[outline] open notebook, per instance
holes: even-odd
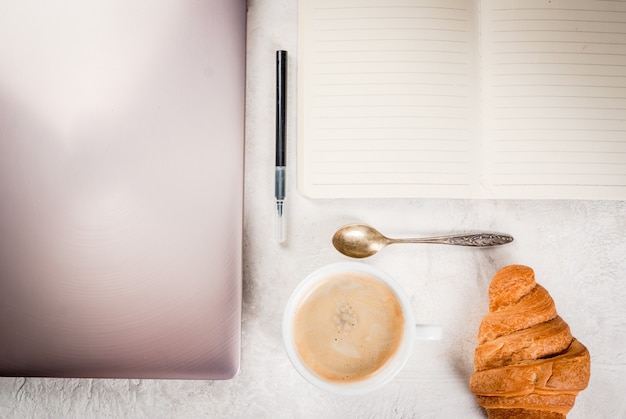
[[[300,192],[311,197],[406,197],[626,199],[626,2],[582,0],[557,1],[521,0],[299,0],[298,181]]]
[[[90,2],[67,0],[31,6],[29,2],[3,2],[0,8],[0,205],[0,376],[29,376],[200,379],[226,379],[238,372],[240,356],[242,288],[242,223],[246,0],[167,1],[129,0]]]

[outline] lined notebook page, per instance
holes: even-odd
[[[476,11],[471,2],[460,0],[417,1],[413,0],[299,0],[298,181],[299,191],[310,197],[413,197],[418,196],[445,197],[449,196],[470,197],[478,181],[478,108]]]
[[[485,135],[485,183],[491,184],[494,197],[527,198],[605,198],[626,199],[626,2],[607,0],[540,1],[536,0],[496,1],[483,1],[482,37]]]

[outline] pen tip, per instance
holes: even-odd
[[[278,241],[280,244],[284,243],[286,238],[285,229],[285,220],[283,214],[283,200],[278,200],[277,203],[277,211],[276,230]]]

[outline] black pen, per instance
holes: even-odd
[[[278,241],[281,243],[285,241],[286,236],[284,207],[285,195],[286,160],[285,156],[286,146],[286,105],[287,51],[280,50],[276,52],[276,132],[275,185],[275,192],[277,216],[276,227]]]

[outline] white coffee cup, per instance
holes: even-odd
[[[295,289],[291,295],[286,306],[282,326],[284,344],[288,356],[297,371],[308,381],[319,388],[341,395],[354,395],[369,392],[384,385],[396,376],[410,357],[415,340],[436,340],[441,338],[441,328],[433,325],[420,325],[416,324],[410,301],[399,284],[386,273],[364,263],[356,262],[342,262],[325,266],[307,276]],[[325,370],[324,362],[337,363],[345,354],[355,357],[352,365],[368,363],[351,342],[350,351],[332,352],[336,346],[324,331],[322,339],[317,338],[317,331],[315,339],[303,339],[307,332],[298,329],[309,329],[310,323],[317,329],[318,320],[324,325],[321,330],[336,326],[336,333],[343,336],[347,333],[349,339],[364,337],[363,341],[372,342],[372,336],[379,336],[368,331],[362,336],[361,331],[368,330],[370,322],[363,320],[393,318],[391,314],[384,313],[392,306],[401,309],[403,323],[393,322],[394,326],[385,328],[385,341],[394,341],[393,347],[381,362],[375,362],[367,366],[371,370],[366,376],[353,378],[330,378],[319,371]],[[329,299],[327,289],[335,289],[357,280],[357,288],[364,290],[372,285],[376,292],[372,293],[377,301],[384,295],[387,300],[381,300],[375,304],[377,308],[358,309],[360,301],[370,301],[362,298],[344,301],[344,293],[336,293]],[[339,324],[337,319],[345,314],[344,308],[336,308],[340,298],[342,307],[350,307],[349,319],[363,318],[357,321]],[[333,309],[335,312],[316,317],[303,315],[313,304],[322,308],[323,314]],[[313,362],[308,354],[315,352],[320,356]],[[383,330],[380,323],[373,330]],[[357,303],[357,308],[352,312],[353,303]],[[311,342],[310,347],[306,347],[305,341]],[[380,315],[371,310],[381,310]],[[329,351],[332,355],[321,356]],[[334,324],[328,319],[334,317]],[[390,330],[399,331],[393,335]],[[301,325],[296,326],[296,318]],[[365,347],[375,347],[365,343]],[[303,323],[302,318],[308,321]]]

